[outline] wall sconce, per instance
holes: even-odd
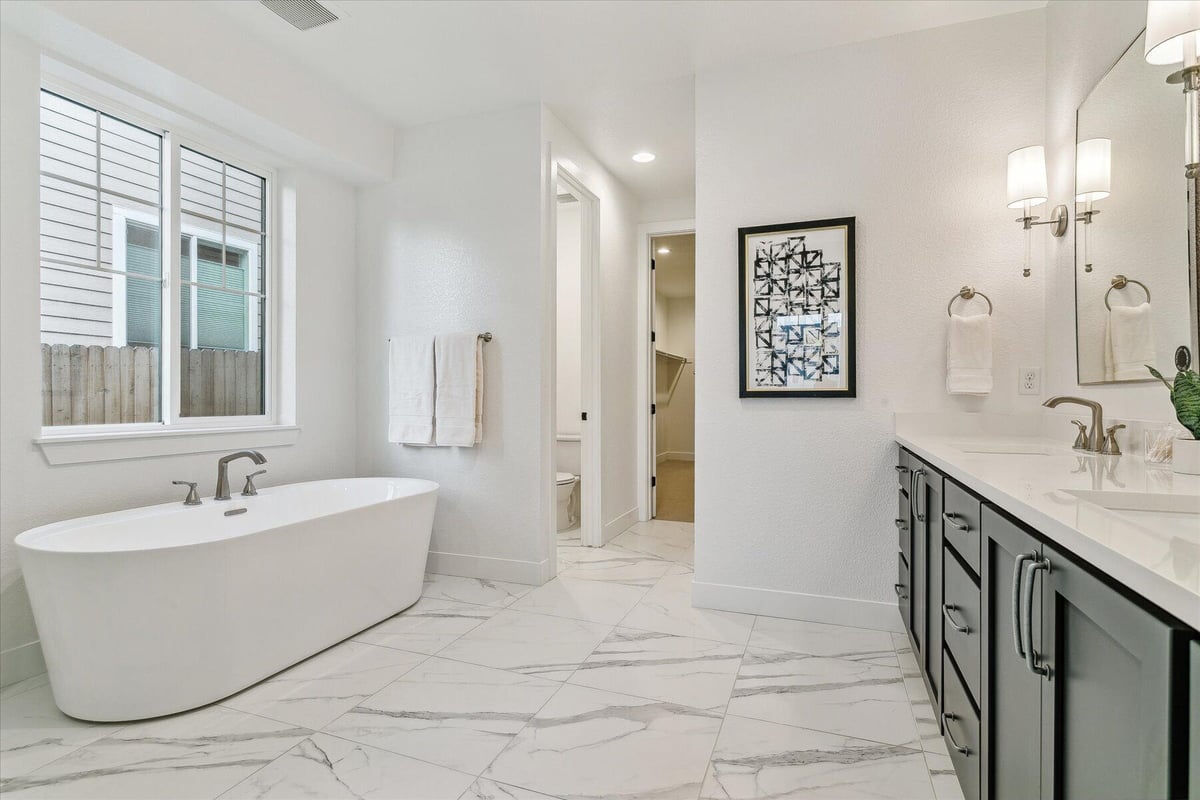
[[[1017,149],[1008,154],[1007,181],[1008,209],[1023,209],[1023,216],[1015,220],[1022,224],[1026,237],[1023,276],[1030,277],[1031,228],[1035,225],[1053,225],[1051,232],[1056,238],[1065,235],[1068,223],[1068,210],[1065,205],[1055,205],[1050,219],[1039,222],[1040,217],[1031,214],[1031,208],[1046,202],[1048,197],[1044,147],[1039,145]]]
[[[1200,176],[1200,61],[1197,56],[1200,45],[1200,0],[1149,0],[1147,7],[1147,26],[1145,44],[1145,57],[1147,62],[1154,65],[1182,65],[1183,69],[1169,76],[1166,81],[1171,84],[1182,84],[1185,97],[1186,116],[1185,127],[1185,172],[1188,180]]]
[[[1086,226],[1091,224],[1094,216],[1101,213],[1093,208],[1094,202],[1109,197],[1111,190],[1111,140],[1106,138],[1095,138],[1082,141],[1077,144],[1076,183],[1076,203],[1084,203],[1084,210],[1076,214],[1076,221]],[[1092,272],[1093,266],[1088,256],[1088,230],[1085,226],[1082,230],[1083,236],[1083,250],[1084,272]]]

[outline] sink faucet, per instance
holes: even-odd
[[[231,500],[227,473],[229,463],[240,458],[250,458],[255,464],[260,465],[266,463],[267,459],[260,452],[253,450],[243,450],[221,457],[218,462],[218,475],[214,500]]]
[[[1070,396],[1055,396],[1042,403],[1045,407],[1054,408],[1063,403],[1079,405],[1089,408],[1091,412],[1091,423],[1090,432],[1085,441],[1086,447],[1076,449],[1085,449],[1090,452],[1101,452],[1103,440],[1103,410],[1101,404],[1098,402]],[[1085,437],[1081,435],[1076,444]]]

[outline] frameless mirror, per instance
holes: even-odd
[[[1079,384],[1153,380],[1145,365],[1150,364],[1166,374],[1174,374],[1174,350],[1185,344],[1196,354],[1196,181],[1184,177],[1184,98],[1179,86],[1165,82],[1174,67],[1149,65],[1143,56],[1144,34],[1133,43],[1085,99],[1077,113],[1075,266],[1077,363]]]

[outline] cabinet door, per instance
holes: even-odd
[[[982,754],[981,796],[990,800],[1030,800],[1039,796],[1041,781],[1041,678],[1028,670],[1025,659],[1017,654],[1013,639],[1018,615],[1014,613],[1014,570],[1019,558],[1024,563],[1041,555],[1040,545],[1032,536],[988,503],[982,509],[981,595],[983,628],[980,695]],[[1034,594],[1032,611],[1034,642],[1040,638],[1040,596]]]
[[[943,592],[943,533],[942,524],[944,476],[930,468],[926,467],[927,474],[922,479],[923,494],[922,505],[925,562],[924,567],[924,601],[925,620],[924,629],[925,637],[924,660],[925,672],[935,710],[940,709],[942,674],[943,623],[942,614]]]
[[[1183,786],[1171,793],[1171,758],[1172,682],[1171,655],[1175,631],[1172,626],[1112,588],[1062,552],[1048,545],[1043,549],[1050,568],[1043,575],[1043,661],[1050,673],[1042,683],[1042,797],[1046,800],[1142,798],[1146,800],[1180,796]]]

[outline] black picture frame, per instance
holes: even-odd
[[[739,275],[738,312],[739,328],[739,398],[783,397],[790,398],[856,398],[855,216],[738,228]],[[808,273],[837,265],[840,271],[835,300],[842,321],[835,334],[830,335],[824,320],[818,333],[798,326],[801,342],[795,344],[803,349],[821,348],[815,358],[806,354],[800,362],[788,355],[777,367],[775,355],[780,352],[773,349],[771,366],[764,372],[760,365],[759,354],[770,346],[763,345],[760,335],[751,335],[751,304],[767,310],[759,319],[772,315],[771,306],[779,297],[756,295],[753,266],[763,266],[757,263],[759,242],[754,242],[755,251],[748,249],[748,240],[763,238],[768,233],[782,245],[793,246],[798,238],[802,248],[801,269]],[[807,237],[817,232],[843,231],[841,262],[824,263],[824,248],[805,250]],[[802,374],[798,379],[818,384],[810,388],[791,385],[793,367],[798,363]],[[836,386],[824,387],[826,371],[832,365],[840,377]],[[824,272],[818,272],[822,305],[830,301],[825,295],[829,282]],[[783,288],[786,304],[795,298],[790,285]],[[810,347],[803,344],[810,332],[819,343]],[[818,263],[808,264],[809,253],[818,253]],[[764,380],[782,381],[783,385],[762,385]],[[784,253],[784,257],[791,261],[791,253]],[[803,377],[806,372],[819,378]],[[764,288],[760,277],[757,288]],[[804,301],[812,299],[811,292]]]

